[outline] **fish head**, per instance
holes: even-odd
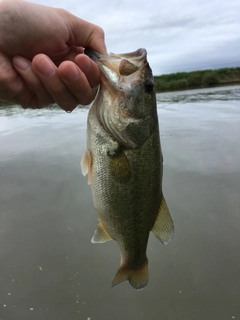
[[[98,117],[105,130],[112,134],[119,143],[128,148],[136,148],[140,146],[149,138],[152,133],[158,126],[156,107],[156,101],[152,71],[147,60],[147,51],[144,49],[139,49],[133,52],[124,54],[114,54],[112,53],[108,56],[104,56],[90,49],[86,49],[85,53],[91,57],[96,62],[100,69],[101,73],[101,80],[99,92],[94,103],[98,104]]]

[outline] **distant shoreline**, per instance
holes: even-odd
[[[215,85],[207,86],[203,86],[191,88],[180,89],[170,90],[159,90],[157,91],[155,90],[156,93],[173,92],[178,91],[185,91],[189,90],[202,89],[213,88],[229,86],[236,85],[240,85],[240,80],[236,80],[238,81],[225,82],[221,82]]]
[[[163,92],[167,92],[183,90],[187,90],[205,88],[240,84],[240,67],[236,67],[234,68],[224,68],[213,70],[209,69],[205,70],[201,70],[189,72],[182,72],[160,75],[162,76],[154,76],[155,87],[155,91],[159,93]]]
[[[169,92],[206,88],[216,87],[223,86],[236,85],[240,84],[240,67],[236,67],[234,68],[224,68],[213,70],[203,70],[188,72],[180,72],[168,74],[164,74],[159,76],[154,76],[155,89],[156,93]],[[15,104],[0,99],[0,106],[14,105]]]

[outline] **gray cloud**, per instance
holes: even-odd
[[[224,67],[229,66],[240,66],[240,21],[239,17],[240,5],[240,0],[194,0],[170,0],[166,1],[160,0],[134,0],[130,1],[124,0],[100,0],[80,2],[76,0],[40,0],[36,2],[57,7],[62,7],[80,17],[99,25],[104,29],[106,36],[106,43],[109,51],[116,53],[133,51],[144,46],[148,52],[148,57],[154,74]]]

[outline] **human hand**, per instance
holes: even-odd
[[[26,108],[41,108],[55,102],[66,111],[71,111],[79,104],[89,104],[94,98],[95,94],[93,88],[99,84],[100,78],[100,72],[98,67],[90,58],[83,54],[85,47],[90,47],[103,54],[107,54],[104,39],[104,34],[101,28],[81,19],[62,9],[53,8],[21,0],[4,0],[0,4],[0,98],[19,104]]]

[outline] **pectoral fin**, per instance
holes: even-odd
[[[88,166],[88,155],[87,151],[85,151],[81,160],[81,170],[83,175],[86,176],[86,173],[87,175],[89,169]]]
[[[166,245],[172,240],[174,233],[174,225],[170,213],[163,195],[162,194],[162,198],[157,218],[156,219],[155,223],[151,231],[152,231],[155,236],[164,244]]]
[[[113,154],[108,153],[108,155],[110,160],[109,165],[111,172],[111,174],[114,180],[121,183],[126,182],[130,179],[131,173],[131,168],[128,160],[124,152],[120,150],[120,151]]]
[[[82,173],[85,177],[86,174],[88,174],[88,184],[90,185],[92,182],[92,167],[93,163],[92,159],[92,155],[91,151],[87,151],[87,149],[84,153],[84,154],[81,161],[81,167]]]
[[[97,228],[98,229],[96,229],[94,234],[91,240],[92,243],[103,243],[108,241],[113,240],[106,230],[102,227],[100,220]]]

